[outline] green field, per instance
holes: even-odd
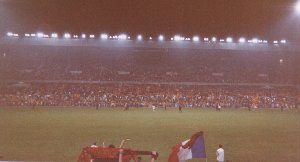
[[[139,150],[155,150],[160,153],[159,162],[166,162],[172,146],[187,139],[196,131],[203,130],[205,138],[206,150],[208,157],[208,162],[215,162],[215,152],[219,143],[222,143],[224,147],[226,160],[233,162],[293,162],[300,161],[300,110],[293,110],[281,112],[280,110],[259,110],[250,112],[245,109],[225,109],[221,112],[217,112],[212,109],[184,109],[183,113],[179,113],[177,109],[168,109],[167,111],[160,109],[154,112],[149,109],[131,109],[127,112],[117,108],[105,108],[97,110],[90,108],[38,108],[34,109],[26,108],[0,108],[0,160],[41,161],[76,161],[81,151],[82,147],[91,145],[94,141],[100,144],[104,141],[106,145],[113,143],[118,146],[122,138],[132,138],[124,146]],[[206,161],[197,159],[189,161]],[[143,161],[149,161],[147,156]]]

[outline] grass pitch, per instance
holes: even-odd
[[[105,108],[97,110],[93,108],[46,108],[42,107],[34,109],[28,108],[2,108],[0,110],[0,160],[37,161],[76,161],[83,147],[88,146],[95,142],[101,145],[104,140],[105,145],[112,144],[119,146],[121,140],[127,138],[133,139],[125,143],[125,147],[129,147],[137,150],[154,150],[158,151],[160,155],[158,159],[159,162],[166,162],[172,146],[187,139],[194,133],[200,130],[204,131],[206,150],[209,162],[215,161],[215,152],[219,143],[223,144],[225,152],[225,159],[234,162],[289,162],[300,161],[300,110],[283,111],[266,109],[248,112],[246,109],[223,109],[220,113],[212,109],[183,109],[183,113],[179,113],[177,109],[169,109],[166,111],[162,109],[158,109],[154,112],[150,109],[142,109],[132,108],[128,111],[124,111],[120,108]],[[145,156],[143,161],[150,161]],[[204,161],[205,159],[188,161]]]

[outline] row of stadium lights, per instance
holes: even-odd
[[[39,32],[37,33],[25,33],[24,36],[28,38],[59,38],[59,36],[57,33],[53,33],[50,35]],[[131,37],[124,34],[110,36],[107,34],[100,34],[100,39],[105,40],[131,40]],[[65,33],[62,38],[69,39],[78,39],[80,38],[85,39],[87,38],[94,39],[97,37],[93,34],[88,35],[86,34],[76,35],[72,35],[69,33]],[[172,41],[190,41],[199,42],[201,41],[199,36],[195,36],[191,38],[189,37],[183,37],[179,35],[175,35],[175,36],[169,39]],[[229,37],[225,39],[218,39],[215,37],[210,38],[206,37],[202,39],[205,42],[215,42],[228,43],[232,43],[234,42],[233,38]],[[260,43],[267,44],[268,42],[267,40],[263,40],[255,38],[247,40],[246,38],[239,38],[238,42],[241,43]],[[287,41],[283,39],[284,40],[275,40],[274,39],[273,44],[283,44],[287,43]],[[8,32],[7,35],[9,37],[20,37],[20,35],[16,33],[10,32]],[[164,35],[159,35],[157,39],[160,41],[164,41],[165,39]],[[142,35],[138,35],[136,39],[140,41],[144,39]],[[149,36],[148,40],[153,40],[153,38]]]

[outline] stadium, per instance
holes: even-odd
[[[217,146],[223,143],[226,161],[263,161],[300,161],[300,155],[300,123],[299,119],[300,95],[300,58],[299,33],[286,34],[291,36],[247,36],[218,36],[206,34],[156,34],[165,32],[128,34],[124,32],[80,31],[64,32],[60,31],[38,30],[11,28],[1,25],[0,48],[0,127],[3,133],[0,134],[0,160],[7,161],[77,161],[82,149],[95,142],[104,147],[110,144],[118,145],[121,140],[129,138],[124,146],[137,150],[156,150],[159,154],[157,161],[167,161],[174,145],[188,139],[194,132],[204,131],[206,153],[205,158],[186,160],[189,161],[215,161]],[[147,156],[141,161],[150,161]],[[2,3],[9,6],[9,2],[3,1]]]

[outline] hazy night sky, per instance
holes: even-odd
[[[169,35],[180,34],[184,35],[217,36],[221,37],[228,36],[238,37],[240,36],[253,37],[258,36],[263,37],[282,36],[294,36],[295,28],[299,27],[300,19],[300,14],[296,21],[292,17],[294,10],[293,5],[297,2],[294,0],[170,0],[168,1],[156,0],[60,0],[0,0],[0,26],[2,34],[8,31],[19,32],[35,32],[39,31],[48,32],[56,32],[61,33],[65,32],[78,33],[84,32],[98,34],[104,32],[111,34],[115,34],[123,32],[128,34],[135,35],[140,33],[144,35],[155,35],[162,34]]]

